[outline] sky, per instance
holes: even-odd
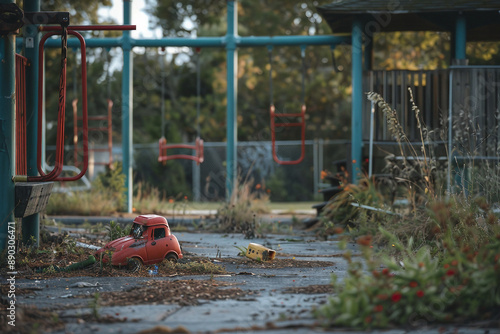
[[[136,26],[136,30],[131,32],[132,38],[140,39],[141,38],[163,38],[161,29],[151,29],[149,26],[149,16],[145,11],[146,5],[144,0],[132,0],[132,19],[131,23]],[[99,11],[99,15],[104,18],[111,17],[119,24],[123,24],[123,0],[112,0],[112,7],[102,7]],[[189,48],[175,47],[166,47],[166,54],[167,60],[171,60],[171,54],[176,53],[184,53],[189,52]],[[121,60],[115,57],[111,65],[111,70],[113,71],[121,67]],[[112,56],[120,56],[122,51],[118,48],[115,48],[112,52]],[[135,47],[133,52],[140,53],[146,52],[145,48]],[[175,59],[177,63],[181,63],[190,59],[183,57],[179,57]]]
[[[131,35],[134,38],[148,38],[161,37],[161,32],[159,29],[153,30],[149,28],[149,16],[145,13],[144,9],[146,8],[145,0],[132,0],[132,24],[136,25],[136,31],[132,31]],[[113,6],[111,7],[103,7],[99,10],[99,14],[103,17],[111,17],[116,20],[118,24],[123,24],[123,0],[112,0]]]

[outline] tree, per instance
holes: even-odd
[[[349,132],[346,126],[349,121],[349,102],[344,96],[350,75],[334,73],[332,63],[332,53],[329,47],[309,47],[306,52],[305,65],[307,70],[305,79],[306,101],[308,108],[307,138],[348,138]],[[238,78],[238,140],[270,140],[269,117],[269,55],[266,47],[256,47],[239,49]],[[280,1],[257,1],[241,0],[238,7],[239,35],[302,35],[327,33],[328,28],[316,11],[317,1],[300,2]],[[166,36],[222,36],[225,32],[225,18],[226,1],[173,1],[150,1],[151,13],[159,19],[155,23],[160,26]],[[273,51],[273,99],[279,111],[300,111],[301,99],[302,64],[300,47],[276,47]],[[214,98],[217,103],[212,116],[223,121],[225,117],[225,105],[226,77],[225,57],[216,57],[221,63],[212,65],[216,71],[205,71],[204,75],[213,75],[206,80],[212,82]],[[335,51],[338,63],[348,65],[345,52]],[[294,130],[280,134],[280,139],[296,139],[298,135]],[[211,129],[206,129],[204,133],[209,133]],[[221,123],[217,121],[214,125]]]

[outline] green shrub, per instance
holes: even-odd
[[[393,325],[421,327],[431,323],[488,319],[498,315],[500,308],[500,227],[498,215],[492,210],[490,203],[496,200],[499,186],[496,170],[488,176],[489,164],[483,164],[482,168],[472,160],[457,171],[464,180],[461,191],[446,196],[441,192],[439,178],[432,150],[428,150],[428,132],[419,121],[422,143],[420,152],[425,159],[403,160],[402,168],[392,165],[399,186],[405,189],[410,209],[398,216],[352,213],[352,209],[338,204],[352,202],[361,192],[365,195],[371,193],[369,186],[339,195],[329,203],[330,207],[337,205],[327,218],[340,216],[355,222],[349,236],[342,237],[344,243],[354,238],[359,245],[363,254],[364,262],[353,262],[349,251],[343,255],[349,263],[348,275],[340,282],[333,280],[335,292],[327,304],[317,309],[315,315],[330,326],[345,326],[361,328],[381,328]],[[370,98],[385,112],[391,129],[404,155],[401,144],[407,140],[392,110],[378,94],[370,94]],[[334,219],[326,221],[331,231],[342,233],[341,227],[333,228]],[[417,159],[417,151],[410,145],[409,149]],[[418,120],[420,111],[413,105]],[[463,170],[468,170],[466,179]]]
[[[498,313],[500,305],[500,230],[497,220],[490,219],[488,237],[472,247],[464,240],[478,240],[482,238],[477,230],[483,228],[480,223],[460,233],[453,223],[449,223],[434,247],[427,245],[421,246],[415,253],[415,240],[411,237],[406,244],[401,243],[397,237],[383,229],[379,230],[389,241],[397,256],[379,256],[371,247],[371,237],[367,236],[358,238],[358,243],[362,249],[367,271],[363,271],[363,263],[352,261],[348,253],[344,256],[349,260],[348,276],[340,284],[335,277],[333,283],[336,295],[332,296],[327,304],[316,310],[316,315],[329,325],[365,328],[399,325],[420,327],[432,323],[449,322],[453,320],[478,320],[489,318]],[[435,221],[437,227],[441,222]]]
[[[59,215],[67,214],[72,215],[108,215],[118,211],[122,210],[125,202],[125,176],[123,175],[120,163],[115,163],[112,168],[108,169],[105,173],[101,174],[92,182],[92,186],[90,190],[76,192],[56,193],[51,194],[46,210],[46,214]]]

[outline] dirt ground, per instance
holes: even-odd
[[[216,249],[220,252],[221,244],[204,246],[196,234],[192,240],[184,241],[179,237],[184,250],[184,258],[176,264],[166,261],[158,264],[158,273],[152,276],[149,272],[153,266],[143,266],[138,272],[132,273],[123,268],[114,267],[97,262],[83,269],[68,272],[60,270],[70,265],[85,260],[96,251],[86,248],[76,247],[75,242],[95,245],[101,247],[106,243],[104,233],[74,237],[55,233],[51,235],[39,249],[20,248],[16,257],[17,270],[16,281],[26,283],[16,287],[16,297],[23,301],[18,302],[15,332],[21,333],[40,332],[67,332],[68,322],[82,326],[82,334],[86,324],[124,324],[141,322],[119,311],[103,314],[98,313],[96,309],[134,307],[139,305],[152,306],[168,305],[179,307],[192,307],[212,301],[256,302],[268,290],[249,286],[248,281],[252,279],[279,277],[283,271],[332,267],[334,263],[325,256],[319,260],[314,258],[302,259],[300,254],[280,252],[273,261],[263,262],[236,255],[215,256],[199,253],[200,249]],[[57,301],[66,296],[64,292],[74,291],[65,282],[78,280],[87,281],[91,279],[109,282],[118,278],[134,280],[118,288],[110,288],[111,291],[100,291],[95,287],[95,292],[75,293],[67,299],[70,303],[63,306],[57,303],[50,307],[44,307],[35,301],[40,299],[53,285],[61,287],[48,299]],[[294,294],[323,294],[330,292],[326,286],[315,285],[296,287],[291,287],[283,293]],[[0,310],[0,332],[12,332],[13,328],[6,323],[6,307]],[[89,308],[88,312],[67,318],[62,310],[78,309],[83,306]],[[7,307],[8,284],[1,284],[0,288],[2,292],[1,303]],[[271,322],[265,322],[259,326],[250,324],[247,328],[262,329],[277,327]],[[178,332],[189,333],[193,331],[180,324],[172,328]],[[6,267],[1,267],[0,274],[3,278],[8,276]],[[213,328],[208,332],[225,332],[224,328]],[[156,330],[164,333],[165,327],[159,326]],[[221,237],[221,241],[228,241],[227,234]],[[140,288],[135,284],[136,279],[141,281]],[[243,236],[231,236],[231,238],[239,239]],[[31,282],[46,282],[35,285]],[[271,291],[278,291],[275,287]]]
[[[0,333],[156,333],[320,333],[326,331],[313,317],[313,310],[327,302],[333,292],[330,282],[332,273],[341,279],[346,275],[347,263],[334,240],[318,241],[315,236],[300,232],[293,236],[271,235],[250,241],[271,247],[277,251],[276,259],[268,262],[257,261],[237,255],[236,247],[245,247],[249,241],[243,235],[185,232],[175,234],[183,246],[184,258],[176,264],[165,261],[158,265],[158,273],[150,274],[151,266],[145,266],[136,273],[97,263],[83,269],[71,272],[57,272],[56,267],[61,268],[88,258],[94,251],[73,245],[70,238],[57,238],[44,245],[38,250],[20,249],[17,256],[16,293],[16,328],[8,326],[6,315],[8,284],[1,284]],[[77,237],[78,241],[95,245],[104,245],[103,238]],[[476,334],[473,330],[460,328],[464,334]],[[3,266],[0,273],[3,278],[7,277],[7,270]],[[455,329],[425,333],[452,333]],[[352,251],[356,254],[356,245],[350,245]],[[335,331],[355,333],[341,329]]]

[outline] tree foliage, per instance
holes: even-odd
[[[271,97],[269,51],[266,47],[242,47],[238,49],[238,107],[237,121],[239,141],[263,141],[271,139],[269,112],[269,105],[272,99],[278,112],[300,112],[303,88],[307,107],[306,139],[349,139],[351,118],[351,50],[349,45],[338,45],[333,52],[329,46],[310,46],[305,49],[305,58],[301,58],[301,47],[275,47],[272,51],[272,93]],[[156,143],[162,134],[172,143],[191,142],[199,135],[206,141],[224,141],[226,136],[226,54],[223,48],[203,48],[200,54],[189,48],[169,48],[165,51],[158,48],[134,48],[133,103],[134,143]],[[315,9],[327,1],[238,0],[238,34],[242,36],[321,35],[330,34],[331,30]],[[370,43],[374,43],[374,58],[373,65],[375,69],[435,69],[449,66],[451,45],[449,32],[395,32],[376,34]],[[223,36],[226,32],[226,0],[146,0],[152,28],[160,27],[165,37],[196,37]],[[121,74],[120,63],[121,51],[112,49],[110,53],[118,69],[107,74],[110,58],[107,49],[87,49],[88,65],[89,108],[90,114],[105,114],[107,97],[113,99],[113,135],[115,143],[121,141]],[[42,10],[70,9],[73,24],[105,22],[97,17],[97,8],[110,4],[111,0],[94,0],[83,2],[64,0],[42,1]],[[46,56],[47,118],[49,123],[56,119],[57,105],[59,51],[50,50],[50,56]],[[468,43],[467,53],[472,64],[499,64],[498,43]],[[71,111],[71,100],[80,93],[72,94],[73,81],[79,90],[80,73],[73,74],[74,67],[79,65],[78,58],[71,49],[68,64],[68,93],[67,110]],[[199,55],[201,64],[201,111],[197,117],[196,60]],[[300,138],[300,134],[294,129],[289,128],[277,134],[277,140],[291,140]],[[67,145],[72,143],[72,119],[67,117]],[[55,131],[49,129],[47,144],[55,143]],[[162,98],[165,105],[165,117],[161,117]],[[159,175],[167,172],[163,167],[154,172]],[[302,88],[302,71],[305,65],[304,87]],[[142,173],[136,177],[140,180],[148,178]],[[166,78],[162,92],[162,76]],[[105,138],[94,138],[97,143]],[[281,175],[284,180],[292,175]],[[175,189],[181,189],[182,185],[175,185]]]

